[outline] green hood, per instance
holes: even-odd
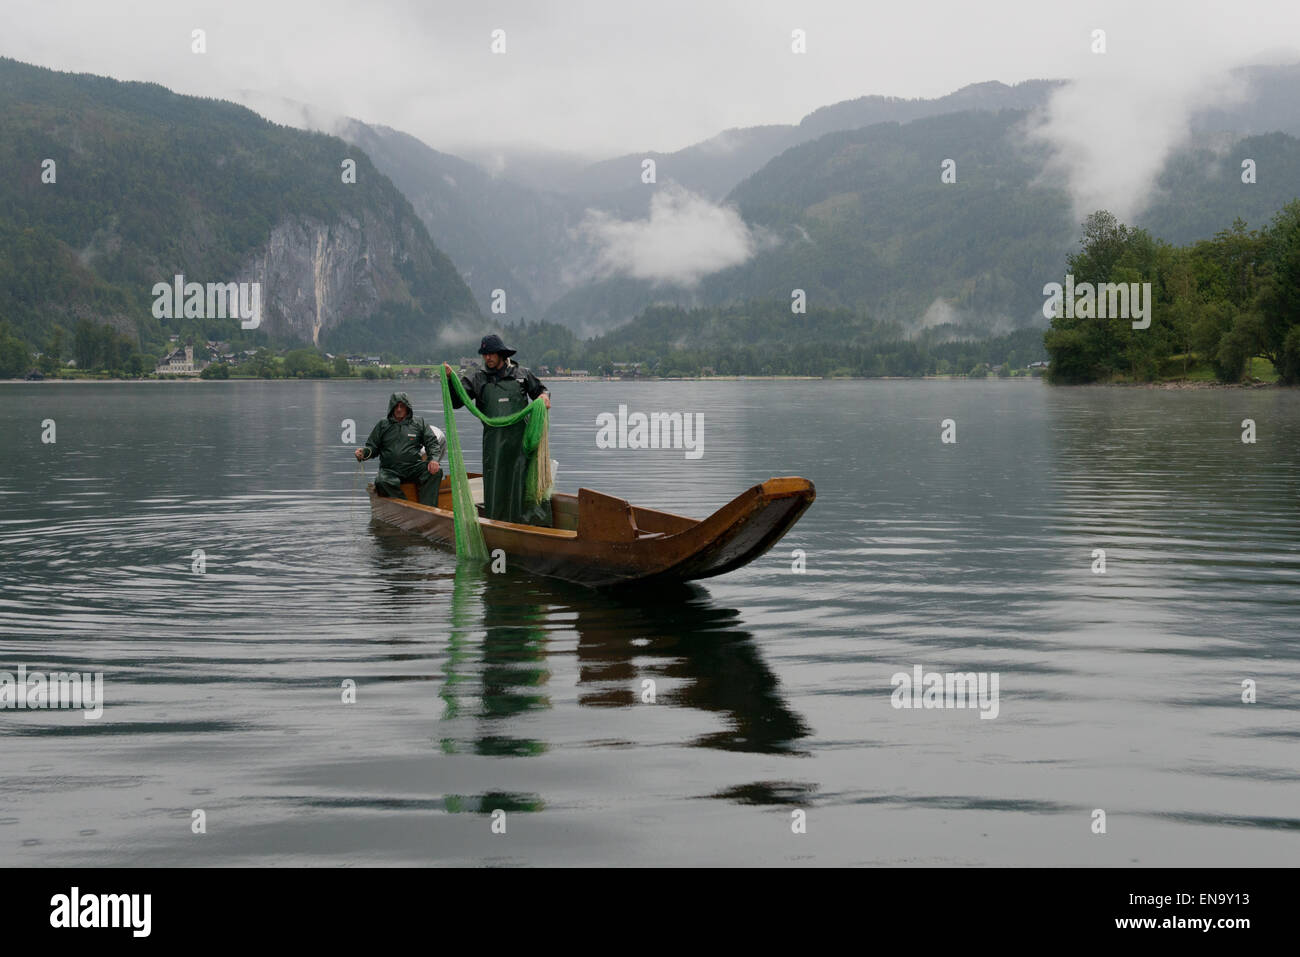
[[[392,421],[394,408],[399,402],[405,405],[408,409],[408,417],[413,420],[415,417],[415,413],[408,396],[405,392],[396,392],[390,395],[387,413],[387,417]]]

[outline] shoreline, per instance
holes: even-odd
[[[829,382],[862,381],[966,381],[969,377],[961,376],[809,376],[716,375],[708,376],[655,377],[648,376],[629,378],[593,376],[578,377],[566,376],[545,376],[544,382],[621,383],[739,381],[825,381]],[[0,379],[0,384],[30,384],[39,385],[49,383],[67,384],[124,383],[138,384],[149,383],[235,383],[300,381],[305,382],[359,382],[420,383],[435,384],[436,380],[409,377],[393,379],[366,379],[359,377],[300,378],[294,377],[267,379],[247,377],[233,377],[226,379],[204,379],[194,376],[169,379],[151,378],[47,378],[39,380],[13,379]],[[994,375],[968,381],[1011,381],[1016,380],[1039,381],[1041,376],[1018,376],[1000,379]]]
[[[1276,382],[1226,383],[1210,380],[1172,380],[1163,382],[1102,382],[1054,385],[1053,388],[1127,388],[1175,391],[1279,389],[1291,388]]]
[[[963,376],[893,376],[861,377],[783,376],[733,375],[729,376],[639,377],[635,378],[547,376],[545,382],[610,383],[787,381],[815,381],[838,382],[873,381],[934,381],[1007,382],[1019,380],[1045,382],[1043,376],[1015,376],[1004,378],[993,376],[974,378]],[[202,379],[196,376],[171,379],[144,378],[47,378],[40,380],[0,379],[0,385],[89,384],[164,384],[282,382],[339,382],[408,384],[413,383],[433,384],[435,380],[427,380],[411,377],[388,380],[353,377],[261,379],[257,378]],[[1053,388],[1128,388],[1176,391],[1255,389],[1283,389],[1288,387],[1275,382],[1226,383],[1210,380],[1172,380],[1163,382],[1098,382],[1054,385]]]

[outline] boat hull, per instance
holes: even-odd
[[[799,477],[780,477],[752,486],[706,519],[695,520],[660,511],[635,507],[620,499],[583,489],[575,496],[557,495],[554,505],[557,520],[566,517],[573,528],[542,528],[478,518],[488,549],[504,551],[507,569],[554,577],[595,588],[682,582],[715,576],[737,569],[763,555],[787,532],[816,498],[813,483]],[[445,480],[439,508],[413,502],[413,488],[407,490],[409,498],[384,498],[368,487],[374,519],[421,536],[432,543],[454,550],[454,523],[448,486]]]

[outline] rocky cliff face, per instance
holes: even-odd
[[[362,149],[409,200],[436,245],[446,253],[475,294],[481,311],[490,312],[494,288],[507,292],[507,319],[537,318],[543,308],[568,289],[562,272],[574,242],[569,230],[581,219],[583,207],[491,175],[469,162],[435,150],[410,135],[388,128],[349,120],[338,123],[336,134]]]
[[[278,342],[346,346],[351,350],[426,352],[446,324],[479,316],[472,293],[448,258],[437,248],[409,202],[360,149],[337,138],[277,126],[235,104],[175,95],[161,87],[60,73],[0,58],[0,169],[28,170],[32,175],[0,176],[0,317],[13,323],[30,345],[46,342],[56,326],[68,331],[79,317],[112,324],[146,349],[156,349],[178,330],[193,336],[205,310],[159,309],[153,289],[179,275],[201,284],[260,283],[260,329]],[[41,183],[42,158],[50,157],[50,179]]]
[[[239,280],[262,283],[262,325],[270,335],[319,344],[321,333],[347,319],[370,316],[382,301],[408,302],[412,299],[397,265],[412,259],[391,223],[381,222],[368,211],[360,217],[345,212],[336,223],[327,224],[311,217],[289,217],[275,225],[266,246],[247,266]]]
[[[468,318],[477,314],[471,294],[445,256],[433,246],[411,209],[395,196],[341,210],[331,223],[309,215],[285,215],[273,227],[266,243],[241,269],[240,280],[262,284],[262,328],[272,336],[321,345],[323,334],[347,321],[369,319],[383,303],[409,307],[440,322]]]

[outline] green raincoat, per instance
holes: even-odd
[[[438,489],[444,476],[440,470],[436,475],[429,475],[426,461],[421,456],[422,449],[428,453],[429,461],[440,461],[446,448],[445,435],[438,429],[430,426],[420,417],[416,416],[406,393],[393,393],[389,399],[387,417],[376,424],[365,443],[363,454],[366,460],[379,455],[380,466],[374,483],[377,493],[386,497],[402,497],[401,483],[408,480],[417,483],[420,504],[438,506]],[[399,402],[408,408],[408,416],[399,422],[393,418],[393,410]]]
[[[547,527],[552,525],[549,501],[530,508],[524,502],[528,457],[522,449],[526,421],[503,428],[483,427],[484,518]],[[548,390],[529,370],[509,359],[495,371],[476,367],[468,376],[460,376],[462,385],[480,412],[490,417],[501,417],[521,410],[532,400]],[[453,390],[452,397],[453,408],[462,408],[463,404]]]

